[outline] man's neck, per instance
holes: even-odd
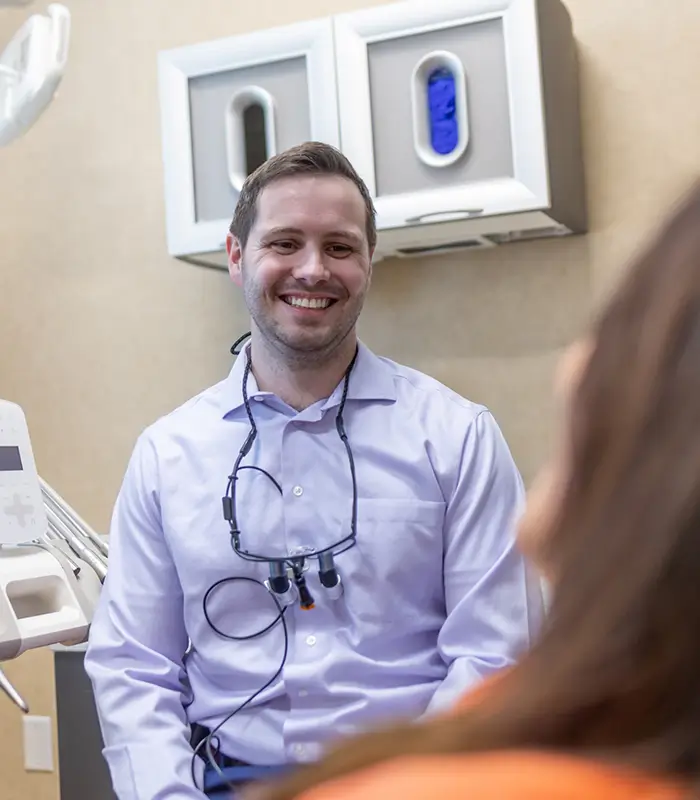
[[[252,333],[250,348],[252,371],[260,390],[271,392],[292,407],[300,411],[320,400],[329,397],[343,378],[355,352],[357,341],[355,335],[350,335],[327,360],[316,361],[312,354],[307,362],[292,363],[272,347],[259,335]]]

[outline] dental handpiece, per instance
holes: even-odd
[[[7,695],[25,714],[29,712],[29,707],[0,668],[0,687]]]

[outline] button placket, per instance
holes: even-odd
[[[307,529],[308,499],[308,486],[304,484],[304,432],[300,430],[294,420],[289,420],[284,427],[281,455],[281,471],[280,476],[283,495],[285,526],[285,539],[288,548],[287,552],[291,555],[304,555],[299,551],[304,540],[304,534]]]

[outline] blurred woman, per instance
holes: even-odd
[[[553,589],[549,621],[539,641],[516,667],[484,686],[450,715],[428,723],[399,725],[346,742],[318,764],[302,769],[277,785],[250,790],[255,800],[428,800],[457,797],[472,800],[594,800],[598,798],[668,800],[700,796],[700,188],[692,194],[630,270],[584,340],[576,344],[563,363],[558,388],[562,411],[559,439],[553,458],[533,487],[519,531],[521,545],[537,563]]]

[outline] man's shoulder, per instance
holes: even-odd
[[[170,411],[160,416],[146,427],[141,438],[150,440],[154,443],[161,443],[170,439],[202,433],[208,425],[216,424],[223,418],[222,405],[222,399],[226,384],[226,378],[199,392]]]
[[[443,412],[462,422],[469,422],[488,410],[486,406],[465,397],[439,380],[415,368],[405,365],[382,356],[375,356],[393,376],[398,400],[411,408],[424,410],[430,413],[439,414]]]

